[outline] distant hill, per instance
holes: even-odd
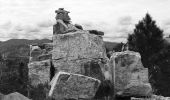
[[[48,39],[44,39],[38,40],[39,39],[34,40],[20,39],[9,39],[11,40],[4,41],[0,41],[0,54],[4,56],[9,58],[10,57],[19,57],[23,56],[21,57],[25,56],[25,57],[27,56],[28,58],[29,54],[29,45],[31,44],[35,44],[35,43],[39,44],[44,43],[48,43],[52,41]],[[120,49],[121,43],[114,42],[104,41],[106,49],[109,51]]]
[[[28,81],[28,67],[27,65],[29,61],[29,54],[30,50],[29,45],[32,44],[38,43],[39,44],[43,43],[47,43],[51,42],[51,40],[45,39],[40,40],[36,40],[18,39],[11,39],[11,40],[0,42],[0,73],[0,80],[1,78],[0,85],[0,93],[7,94],[11,93],[12,92],[16,92],[16,91],[21,93],[25,95],[27,94],[27,89],[26,89]]]
[[[32,44],[38,43],[39,44],[44,43],[48,43],[52,41],[48,39],[37,40],[39,39],[34,40],[20,39],[11,39],[3,42],[1,40],[0,45],[0,54],[4,56],[2,57],[10,57],[8,56],[12,57],[27,56],[28,56],[29,52],[29,45]]]
[[[104,41],[106,50],[109,51],[114,51],[112,50],[119,51],[120,51],[122,47],[123,43],[114,42]]]

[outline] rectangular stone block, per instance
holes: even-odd
[[[29,72],[29,76],[31,83],[31,85],[36,86],[39,84],[41,84],[48,83],[50,80],[50,60],[46,60],[42,61],[38,61],[32,62],[28,64]]]
[[[57,72],[58,71],[62,71],[70,73],[79,74],[80,74],[91,77],[101,80],[101,81],[104,80],[104,76],[101,68],[104,67],[103,65],[98,62],[98,60],[88,60],[90,59],[75,60],[69,61],[62,59],[58,60],[53,60],[54,66]]]
[[[152,89],[150,84],[148,80],[148,69],[143,66],[141,61],[141,57],[139,53],[138,52],[130,51],[126,51],[124,52],[116,52],[111,56],[110,63],[113,74],[115,89],[116,94],[120,95],[129,96],[150,96],[152,92]]]
[[[106,54],[103,40],[102,38],[96,35],[92,34],[90,34],[86,31],[77,31],[72,33],[62,34],[54,35],[53,38],[53,53],[52,58],[55,60],[63,58],[67,58],[69,60],[81,59],[88,58],[106,58]]]
[[[65,72],[58,72],[52,80],[50,84],[51,84],[51,89],[49,93],[49,96],[57,100],[74,99],[76,100],[81,99],[89,99],[94,97],[97,90],[100,84],[100,81],[97,79],[90,77],[78,74],[74,74]]]

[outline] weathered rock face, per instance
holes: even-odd
[[[84,31],[81,25],[74,25],[70,23],[70,19],[68,15],[68,11],[65,11],[64,8],[59,8],[56,12],[57,14],[56,19],[56,23],[53,27],[53,44],[37,45],[31,46],[30,59],[30,63],[28,64],[29,68],[29,75],[31,83],[34,87],[40,84],[48,83],[51,78],[53,78],[52,82],[52,87],[49,95],[56,99],[75,99],[82,98],[86,99],[93,98],[100,84],[100,81],[106,80],[107,71],[105,74],[105,65],[108,60],[103,40],[101,36],[105,33],[96,30]],[[53,75],[56,73],[56,76]]]
[[[81,98],[84,99],[90,99],[94,97],[97,90],[100,84],[100,81],[97,79],[93,78],[78,74],[74,74],[63,72],[58,72],[52,80],[50,84],[51,84],[51,89],[49,93],[49,96],[56,99],[56,100],[73,99],[77,100]]]
[[[90,34],[95,34],[96,35],[103,36],[104,34],[104,32],[95,30],[88,30]]]
[[[39,84],[44,84],[49,82],[50,80],[50,69],[51,65],[50,60],[46,60],[42,61],[38,61],[32,62],[28,64],[29,72],[29,76],[31,83],[31,85],[36,86]]]
[[[87,59],[87,58],[91,59],[96,58],[106,58],[105,48],[104,47],[104,43],[101,37],[100,37],[96,35],[90,34],[86,31],[79,31],[75,32],[66,34],[62,34],[54,35],[53,38],[53,44],[54,46],[53,57],[51,58],[55,59],[59,59],[66,58],[70,60],[83,59]]]
[[[59,34],[65,34],[69,32],[74,32],[78,30],[81,30],[79,29],[75,26],[71,24],[67,23],[69,24],[64,23],[64,21],[59,19],[58,19],[56,24],[54,25],[53,26],[53,33],[54,35]]]
[[[120,93],[119,95],[128,96],[140,97],[151,96],[152,94],[152,89],[150,84],[146,83],[134,83],[127,85],[121,95]]]
[[[11,93],[7,95],[3,95],[5,96],[0,100],[32,100],[28,98],[21,94],[17,92],[13,92],[15,93]]]
[[[63,8],[59,8],[58,10],[55,10],[56,15],[57,14],[55,18],[56,18],[57,21],[58,19],[62,20],[66,23],[70,22],[71,19],[68,14],[69,13],[71,12],[67,11]]]
[[[45,43],[41,45],[31,45],[30,48],[30,62],[36,61],[40,61],[50,59],[52,58],[52,56],[51,52],[53,47],[52,43]]]
[[[81,25],[77,24],[74,25],[74,26],[79,29],[82,30],[83,30],[83,27]]]
[[[42,43],[44,44],[31,45],[30,48],[30,60],[28,65],[29,71],[29,75],[30,81],[33,86],[37,86],[38,84],[42,84],[46,83],[50,81],[50,68],[51,66],[50,59],[52,59],[52,54],[53,44],[51,43]]]
[[[57,67],[56,71],[63,71],[67,72],[72,73],[80,74],[92,77],[100,80],[104,80],[104,76],[102,71],[101,68],[102,67],[104,67],[99,63],[97,62],[99,61],[87,60],[89,59],[85,59],[83,60],[79,60],[67,61],[61,60],[53,61],[54,65]]]
[[[147,96],[151,95],[152,90],[150,84],[148,82],[148,69],[143,67],[142,63],[141,62],[141,58],[140,54],[135,52],[130,51],[126,51],[124,52],[116,52],[111,56],[110,63],[111,69],[111,73],[114,73],[114,80],[115,92],[120,95],[131,96],[135,96],[133,95],[140,96]]]
[[[78,31],[70,33],[64,34],[53,35],[53,43],[54,47],[53,48],[53,52],[52,57],[55,68],[59,71],[63,71],[73,73],[81,74],[93,77],[101,80],[104,79],[104,76],[101,69],[103,66],[101,63],[104,63],[106,59],[107,59],[105,50],[104,43],[101,37],[98,36],[93,34],[89,34],[88,31],[85,31],[81,30],[83,31]],[[95,74],[97,75],[94,75]]]
[[[170,100],[170,97],[159,96],[157,95],[153,95],[149,98],[139,98],[131,97],[131,100]]]
[[[77,29],[77,27],[76,26],[71,24],[70,21],[71,20],[68,14],[70,12],[63,9],[65,8],[60,8],[54,12],[57,13],[56,18],[56,23],[53,27],[53,34],[65,34],[69,32],[73,32],[81,29],[78,29],[79,28],[83,28],[79,26],[81,25],[79,25]]]
[[[5,95],[1,93],[0,94],[0,100],[4,100],[3,99]]]

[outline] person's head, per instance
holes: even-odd
[[[56,20],[59,19],[63,20],[64,22],[69,23],[71,19],[70,18],[68,14],[70,12],[63,9],[65,8],[59,8],[59,9],[54,12],[57,13],[56,18]]]

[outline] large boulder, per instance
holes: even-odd
[[[4,96],[1,100],[32,100],[28,98],[21,94],[17,92],[13,92],[15,93],[11,93],[9,94]]]
[[[1,93],[0,94],[0,100],[2,100],[3,99],[5,95]]]
[[[89,34],[89,32],[87,31],[77,31],[75,32],[71,32],[66,34],[62,34],[54,35],[53,38],[53,46],[54,44],[53,50],[53,54],[52,58],[55,59],[60,59],[65,58],[69,60],[84,59],[102,58],[105,58],[106,56],[106,54],[103,40],[102,38],[98,36],[93,34]]]
[[[100,81],[97,79],[90,77],[78,74],[73,74],[65,72],[58,72],[52,80],[50,84],[51,84],[51,89],[49,93],[49,96],[57,100],[74,99],[76,100],[81,99],[90,99],[94,97],[97,90],[100,84]]]
[[[104,75],[102,70],[101,67],[103,67],[103,63],[102,65],[99,61],[93,60],[83,59],[85,60],[75,60],[71,61],[61,60],[55,60],[53,61],[54,65],[55,66],[57,67],[56,72],[61,71],[72,73],[80,74],[88,76],[95,78],[96,78],[102,81],[103,79],[104,81]]]
[[[131,97],[131,100],[170,100],[170,97],[166,97],[158,95],[152,95],[151,97],[147,98],[139,98]]]
[[[31,85],[36,86],[39,84],[44,84],[49,82],[50,80],[50,70],[51,64],[50,60],[45,60],[43,61],[35,61],[28,64],[29,72],[29,76],[31,83]]]
[[[107,58],[103,40],[102,37],[96,36],[98,35],[91,34],[87,31],[81,30],[82,31],[70,32],[66,34],[58,34],[53,36],[53,46],[54,44],[53,50],[52,57],[55,69],[58,71],[64,71],[66,72],[80,74],[88,76],[99,79],[100,80],[104,79],[104,76],[102,70],[104,64],[101,63],[106,63]]]
[[[125,97],[131,96],[136,97],[146,97],[147,96],[148,97],[152,95],[152,89],[150,84],[146,83],[134,83],[127,85],[127,87],[125,87],[124,91],[118,93],[118,95],[121,95]]]
[[[150,96],[152,91],[151,85],[148,82],[148,69],[143,67],[142,63],[141,62],[141,57],[139,53],[131,51],[126,51],[124,52],[116,52],[111,56],[110,63],[111,68],[110,73],[114,74],[113,75],[114,81],[115,93],[119,95],[126,96]]]

